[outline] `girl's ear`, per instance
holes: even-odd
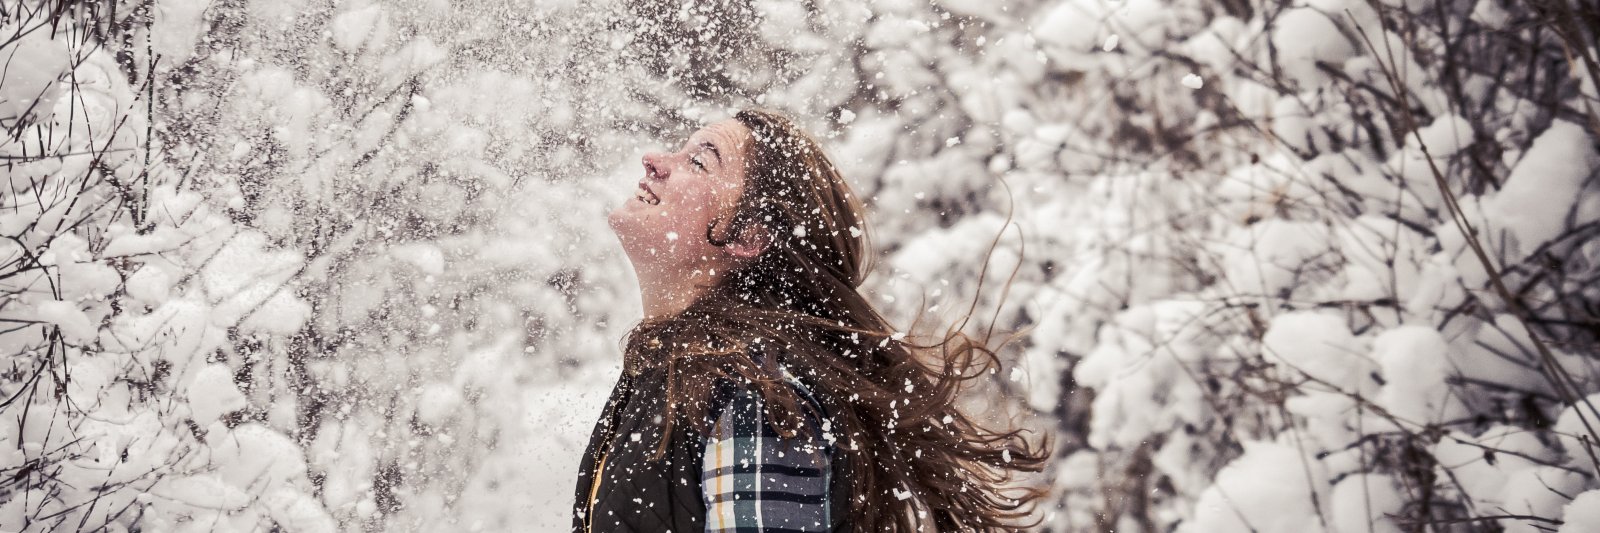
[[[753,259],[761,255],[771,243],[771,232],[764,224],[752,223],[743,228],[739,233],[738,237],[724,247],[733,256],[740,259]]]

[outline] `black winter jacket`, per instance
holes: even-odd
[[[666,385],[659,372],[631,376],[625,372],[615,387],[593,432],[581,464],[576,488],[573,527],[573,532],[699,532],[704,530],[705,505],[699,491],[699,465],[704,446],[695,429],[675,425],[664,456],[656,461],[649,460],[659,442],[663,425],[660,418]],[[592,490],[597,497],[591,511],[589,504]],[[594,486],[598,473],[600,486]]]

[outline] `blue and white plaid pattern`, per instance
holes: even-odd
[[[830,523],[828,493],[831,471],[830,451],[820,421],[808,416],[807,430],[794,438],[781,438],[770,425],[759,394],[747,388],[741,388],[720,415],[707,439],[702,469],[702,487],[707,503],[706,531],[732,533],[826,532]],[[784,370],[784,377],[810,402],[809,391]]]

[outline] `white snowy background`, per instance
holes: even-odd
[[[111,0],[87,3],[4,0],[0,21],[0,159],[7,182],[0,191],[0,531],[562,531],[579,455],[619,366],[619,337],[640,318],[637,288],[603,213],[630,196],[641,152],[676,146],[694,128],[754,104],[788,111],[819,136],[868,204],[882,263],[865,290],[901,322],[922,310],[951,319],[977,299],[976,328],[1029,329],[978,404],[1008,405],[1057,438],[1040,530],[1225,532],[1600,531],[1600,349],[1600,50],[1600,8],[1591,0],[808,0],[411,0]]]

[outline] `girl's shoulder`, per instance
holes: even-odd
[[[779,365],[780,378],[791,387],[798,395],[802,399],[808,403],[814,409],[825,416],[825,412],[822,404],[807,385],[790,371],[787,366]]]
[[[789,391],[794,393],[797,399],[809,404],[811,408],[819,412],[823,411],[822,403],[809,386],[785,363],[774,348],[757,344],[748,349],[746,353],[760,378],[785,383]],[[754,387],[750,383],[735,379],[730,381],[726,386],[735,392],[754,393]]]
[[[794,371],[765,350],[753,349],[749,351],[758,379],[785,384],[780,388],[771,390],[778,394],[790,394],[791,402],[766,397],[759,386],[750,380],[735,376],[720,380],[715,389],[708,414],[711,422],[724,425],[737,422],[758,425],[779,425],[784,413],[776,411],[774,404],[792,405],[802,418],[801,428],[811,438],[818,438],[827,433],[829,414],[811,387]]]

